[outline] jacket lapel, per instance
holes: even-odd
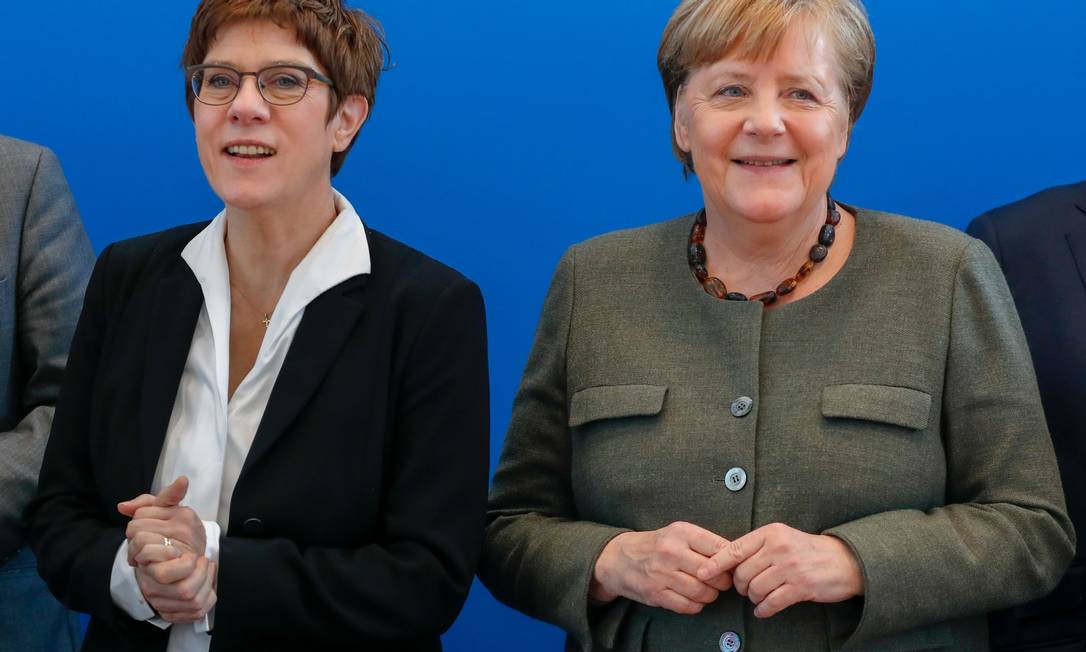
[[[1083,219],[1076,228],[1072,229],[1066,236],[1081,279],[1085,288],[1086,286],[1086,183],[1079,185],[1081,192],[1076,204],[1077,209],[1082,213]]]
[[[187,265],[179,259],[174,268],[159,280],[154,296],[147,335],[147,345],[140,406],[140,456],[145,486],[150,488],[161,451],[184,367],[187,360],[194,331],[204,300],[199,284]]]
[[[315,298],[306,308],[277,378],[238,481],[239,487],[247,470],[264,456],[310,400],[323,379],[336,360],[366,307],[366,296],[364,289],[369,275],[361,275],[350,278]]]

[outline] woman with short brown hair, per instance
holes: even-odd
[[[376,21],[336,0],[205,0],[197,10],[183,62],[199,157],[210,185],[226,206],[215,219],[113,244],[101,254],[89,285],[30,517],[32,544],[50,588],[66,606],[92,614],[84,650],[195,652],[210,650],[435,650],[468,596],[481,540],[487,475],[488,396],[484,308],[478,287],[455,271],[365,226],[350,202],[330,185],[372,107],[386,47]]]

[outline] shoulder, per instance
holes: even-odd
[[[35,164],[40,158],[44,152],[49,151],[45,147],[34,143],[0,135],[0,161],[7,163],[24,164]]]
[[[97,282],[116,289],[130,287],[136,284],[145,283],[184,264],[180,256],[183,248],[209,223],[205,221],[176,227],[115,242],[107,246],[99,256],[91,282]]]
[[[971,256],[978,243],[974,238],[954,228],[934,222],[881,211],[849,207],[856,216],[857,224],[857,238],[867,239],[862,245],[873,251],[881,267],[912,269],[911,275],[949,274],[954,275],[964,258]]]
[[[374,229],[365,227],[371,262],[370,283],[374,284],[393,301],[404,302],[408,305],[431,305],[450,295],[474,295],[481,303],[481,294],[476,284],[459,271],[402,242]]]
[[[988,220],[1000,228],[1013,231],[1022,230],[1033,230],[1041,226],[1053,225],[1067,220],[1072,214],[1076,220],[1082,220],[1083,214],[1075,210],[1076,205],[1086,212],[1086,181],[1075,184],[1062,185],[1043,190],[1027,197],[993,209],[981,216],[978,220]]]
[[[644,226],[605,233],[574,245],[567,250],[563,260],[575,266],[580,274],[602,267],[608,276],[654,274],[660,271],[655,266],[668,264],[678,259],[685,262],[689,231],[695,215],[690,214]]]

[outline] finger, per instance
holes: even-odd
[[[149,565],[145,567],[153,580],[165,587],[160,591],[156,591],[160,595],[170,597],[176,597],[176,588],[168,588],[173,585],[194,575],[197,571],[201,557],[191,553],[184,553],[178,558]]]
[[[155,534],[161,537],[170,536],[171,538],[175,529],[174,525],[170,521],[166,521],[155,519],[132,519],[126,527],[126,538],[132,540],[138,532],[147,532]]]
[[[706,604],[715,601],[720,594],[717,590],[705,583],[683,572],[676,571],[667,578],[667,588],[691,601]]]
[[[722,549],[707,560],[696,573],[698,579],[707,579],[725,571],[730,571],[752,555],[756,553],[765,545],[765,534],[760,528],[726,544]]]
[[[801,601],[798,594],[792,585],[788,584],[784,584],[773,591],[762,600],[754,609],[754,615],[759,618],[768,618],[777,614],[798,602]]]
[[[741,595],[748,596],[748,587],[750,582],[773,565],[773,556],[763,548],[742,562],[732,570],[733,581],[736,591]]]
[[[142,507],[151,505],[156,497],[150,494],[142,494],[136,498],[118,503],[117,508],[120,513],[125,516],[131,518],[137,509]]]
[[[656,594],[655,599],[656,604],[649,606],[657,606],[679,614],[692,615],[700,613],[704,606],[702,603],[695,602],[669,589],[664,589]]]
[[[733,574],[730,572],[723,572],[718,575],[705,581],[705,583],[720,592],[725,592],[732,589],[734,585],[733,580]]]
[[[787,579],[785,571],[778,566],[771,566],[750,580],[746,595],[753,604],[757,605],[764,601],[768,595],[784,584]]]
[[[178,518],[184,508],[175,506],[171,507],[164,507],[150,505],[139,508],[133,515],[133,519],[146,519],[167,521]]]
[[[159,563],[173,560],[179,558],[183,553],[177,546],[171,545],[167,546],[163,544],[150,544],[143,546],[133,559],[137,565],[142,566],[154,563]]]
[[[188,611],[171,613],[161,611],[157,609],[162,619],[172,624],[187,624],[196,623],[202,620],[206,614],[202,614],[198,611]]]
[[[688,526],[679,531],[684,535],[687,545],[694,551],[704,557],[710,557],[722,550],[729,542],[726,538],[720,536],[708,530],[692,524],[685,524]]]
[[[179,505],[186,495],[188,487],[188,480],[186,476],[182,475],[177,478],[168,486],[159,492],[154,501],[154,505],[160,507],[169,507]]]

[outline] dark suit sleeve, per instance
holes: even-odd
[[[116,505],[103,505],[90,463],[88,424],[93,413],[94,385],[99,368],[108,310],[107,292],[112,245],[102,253],[94,267],[73,340],[52,429],[39,477],[38,493],[28,508],[27,519],[30,525],[29,542],[38,560],[39,572],[61,603],[72,609],[90,614],[118,630],[124,630],[129,640],[139,642],[143,636],[161,636],[161,631],[148,623],[133,620],[114,605],[110,592],[110,575],[116,551],[125,537],[120,517],[109,518]]]
[[[227,646],[266,636],[304,637],[314,645],[346,640],[401,640],[433,638],[450,626],[463,604],[472,581],[482,539],[487,482],[489,411],[485,315],[481,294],[475,284],[459,279],[440,293],[411,346],[405,370],[396,389],[397,404],[389,408],[396,418],[387,468],[392,475],[382,505],[384,537],[380,542],[353,549],[318,547],[303,548],[285,538],[259,539],[225,536],[220,539],[219,601],[216,606],[214,637]]]
[[[1002,267],[1003,259],[996,228],[989,214],[985,213],[972,221],[967,227],[966,232],[970,235],[983,241],[989,248]]]
[[[34,173],[20,236],[19,268],[15,280],[16,354],[25,382],[20,389],[21,419],[11,431],[0,432],[0,557],[8,556],[21,546],[24,532],[21,514],[34,493],[72,336],[93,258],[92,252],[58,161],[49,149],[41,149]]]

